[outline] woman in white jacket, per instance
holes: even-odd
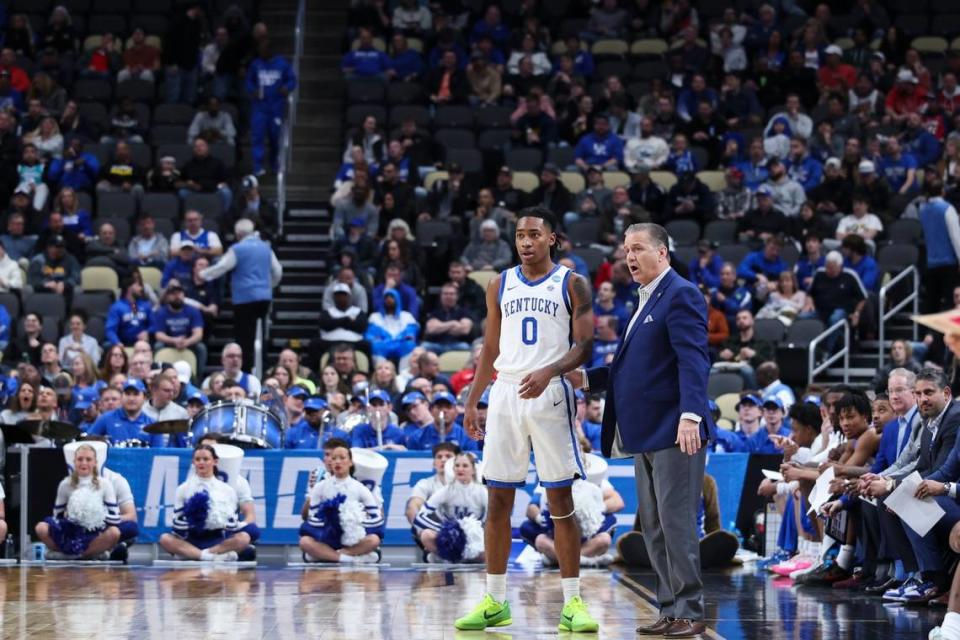
[[[23,275],[20,267],[17,262],[8,256],[2,244],[0,244],[0,292],[7,292],[13,290],[20,290],[23,286]]]

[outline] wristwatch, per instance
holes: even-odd
[[[944,482],[945,494],[943,494],[948,496],[952,494],[954,489],[954,483],[948,482],[946,482],[945,484]]]
[[[582,379],[582,383],[581,387],[583,391],[589,391],[589,382],[586,370],[584,367],[579,369]]]

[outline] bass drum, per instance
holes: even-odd
[[[246,449],[257,448],[282,448],[282,431],[279,419],[262,406],[244,403],[220,402],[206,408],[193,419],[191,426],[194,443],[198,443],[205,435],[216,435],[219,441]]]

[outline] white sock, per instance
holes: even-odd
[[[941,636],[943,640],[960,640],[960,613],[952,612],[948,612],[940,626]]]
[[[826,560],[826,555],[836,542],[831,537],[824,535],[820,545],[819,555],[819,559],[822,563]]]
[[[341,552],[339,554],[339,561],[342,563],[355,563],[356,561],[354,557],[348,554]]]
[[[487,592],[496,602],[501,603],[506,601],[506,593],[507,589],[506,584],[506,574],[491,574],[487,573],[486,578],[486,584]]]
[[[844,544],[841,547],[837,557],[837,563],[842,569],[848,570],[851,568],[854,558],[854,552],[855,550],[853,545]]]
[[[562,578],[561,581],[564,602],[568,602],[572,598],[580,596],[580,580],[579,576],[574,578]]]
[[[200,559],[204,561],[211,561],[215,559],[215,554],[211,553],[209,549],[201,549],[201,555]]]

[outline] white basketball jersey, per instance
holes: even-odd
[[[529,281],[523,274],[519,265],[503,272],[500,285],[499,300],[501,315],[500,338],[500,354],[493,365],[499,374],[514,378],[521,378],[527,374],[558,360],[569,351],[572,343],[571,305],[568,293],[568,281],[572,272],[566,267],[557,264],[549,274],[535,281]]]

